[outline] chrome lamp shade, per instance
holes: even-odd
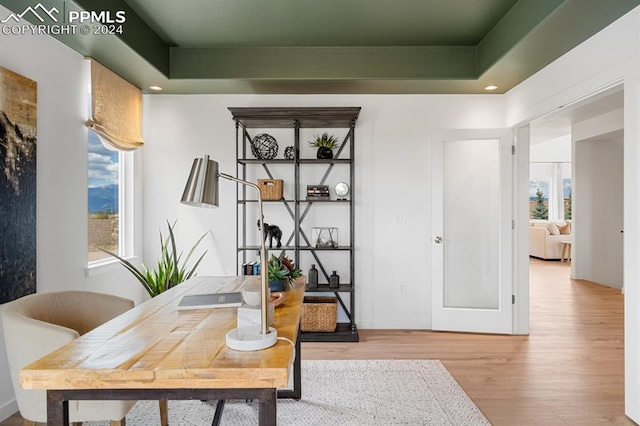
[[[218,163],[207,156],[203,158],[196,158],[193,163],[181,200],[182,203],[193,206],[213,208],[218,207],[219,203],[218,178]]]

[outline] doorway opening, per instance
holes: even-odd
[[[548,221],[545,238],[547,246],[541,247],[538,231],[530,229],[529,255],[551,261],[559,261],[567,240],[571,249],[570,278],[586,280],[614,288],[623,289],[623,176],[624,94],[622,84],[610,89],[532,121],[530,125],[530,181],[531,225],[539,220]],[[536,216],[540,212],[547,214],[546,220]],[[540,197],[545,204],[540,209]]]
[[[526,290],[526,300],[532,291],[532,268],[552,262],[562,267],[553,268],[568,285],[572,285],[572,280],[584,280],[623,291],[623,230],[624,178],[623,174],[624,152],[624,85],[619,84],[575,103],[561,108],[531,121],[518,129],[519,142],[528,145],[528,165],[520,164],[522,175],[519,179],[520,197],[524,196],[524,172],[529,186],[527,201],[529,226],[521,232],[519,239],[528,236],[528,247],[520,247],[529,252],[529,262],[520,263],[520,269],[528,267]],[[547,245],[547,253],[540,254],[540,241],[535,241],[533,235],[536,230],[531,227],[537,219],[532,218],[532,211],[538,203],[535,185],[547,191],[543,199],[550,221],[570,223],[570,230],[563,235],[552,226],[545,237]],[[562,240],[570,242],[571,252],[570,261],[560,264],[563,248]],[[547,182],[543,181],[541,170],[548,170]],[[518,204],[521,211],[525,209],[525,201],[521,198]],[[568,209],[570,214],[570,220],[565,215]],[[519,282],[526,278],[522,274]]]

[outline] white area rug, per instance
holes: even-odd
[[[442,364],[436,360],[349,360],[345,361],[302,361],[302,397],[300,401],[280,399],[277,404],[278,426],[363,425],[369,426],[382,425],[489,425],[488,421]],[[215,410],[215,402],[187,401],[169,401],[169,422],[171,426],[183,425],[210,426]],[[248,403],[244,401],[228,401],[224,409],[222,425],[242,426],[257,425],[257,403]],[[139,401],[127,416],[126,421],[127,426],[141,426],[160,425],[158,403],[154,401]],[[108,425],[108,422],[88,422],[84,425]]]

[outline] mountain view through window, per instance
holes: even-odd
[[[88,131],[88,258],[89,262],[109,258],[108,254],[98,249],[100,247],[119,254],[119,221],[120,217],[119,210],[119,200],[120,160],[118,152],[106,149],[95,133]]]

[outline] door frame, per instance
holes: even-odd
[[[528,122],[522,125],[512,128],[515,149],[514,170],[514,191],[513,198],[515,227],[513,235],[513,291],[515,302],[513,308],[513,334],[526,335],[530,333],[530,316],[529,305],[530,301],[529,274],[529,199],[530,126]]]

